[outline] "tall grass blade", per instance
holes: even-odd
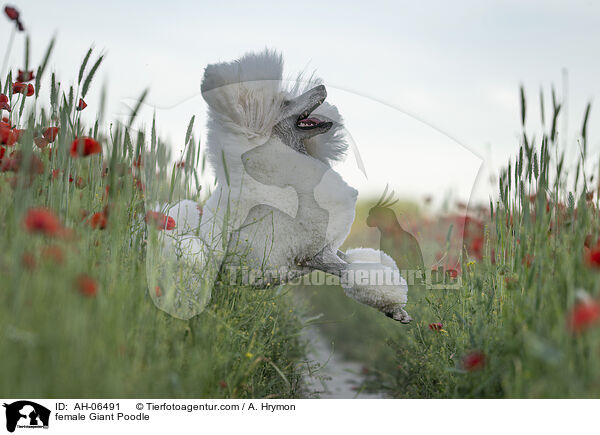
[[[135,106],[130,116],[130,118],[127,127],[130,128],[138,114],[141,107],[147,96],[149,89],[145,89],[142,93]]]
[[[97,60],[91,69],[86,78],[83,85],[82,90],[82,98],[85,98],[86,95],[93,78],[102,61],[104,56],[102,54]]]
[[[525,126],[526,112],[526,100],[523,85],[521,85],[520,88],[520,92],[521,112],[521,123],[523,127]]]
[[[185,144],[187,145],[190,139],[192,132],[194,122],[195,118],[195,114],[190,120],[187,129],[185,139]]]
[[[229,173],[225,156],[223,149],[222,151],[222,158],[223,166],[227,184],[229,187],[230,183]]]
[[[81,65],[80,66],[78,77],[78,85],[80,85],[83,78],[83,76],[85,69],[93,50],[93,47],[90,47]]]
[[[27,35],[25,39],[25,50],[24,67],[26,72],[29,71],[30,55],[30,42],[29,35]]]
[[[582,128],[581,135],[583,143],[583,149],[584,157],[586,156],[587,152],[587,126],[589,118],[590,111],[591,109],[591,102],[589,102],[586,107]]]

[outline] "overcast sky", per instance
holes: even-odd
[[[290,75],[304,69],[316,70],[328,87],[329,101],[338,106],[346,121],[347,130],[364,163],[366,176],[359,170],[353,152],[339,169],[343,176],[363,194],[381,191],[387,182],[401,195],[419,198],[426,194],[468,197],[475,184],[477,199],[485,199],[496,190],[486,179],[519,148],[519,84],[523,82],[530,101],[532,130],[537,127],[540,87],[548,92],[554,83],[560,95],[568,95],[568,122],[560,128],[573,140],[580,125],[586,102],[600,96],[600,5],[592,1],[509,1],[361,2],[339,1],[318,2],[138,1],[46,1],[24,0],[11,3],[21,10],[23,21],[32,39],[32,62],[39,62],[49,38],[56,32],[57,43],[51,66],[65,83],[75,79],[80,61],[91,44],[108,55],[96,85],[107,83],[109,94],[109,116],[118,118],[145,87],[150,87],[149,106],[142,114],[148,124],[155,109],[160,132],[179,150],[190,116],[197,115],[195,134],[203,134],[205,106],[198,90],[204,67],[209,63],[233,59],[248,51],[275,48],[282,52]],[[600,150],[599,130],[600,111],[593,108],[589,129],[592,150]],[[18,35],[10,64],[22,65],[22,35]],[[99,102],[99,92],[92,92],[88,99],[90,119]],[[9,20],[1,20],[0,41],[7,41],[10,29]]]

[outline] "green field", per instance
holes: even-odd
[[[346,356],[365,365],[366,388],[384,392],[391,397],[600,397],[600,309],[598,302],[600,264],[597,155],[587,155],[587,114],[578,143],[567,150],[560,148],[556,135],[561,103],[553,99],[543,132],[523,132],[519,153],[499,177],[500,198],[472,217],[478,230],[464,237],[453,235],[442,216],[421,206],[405,204],[394,209],[411,215],[418,231],[423,220],[447,237],[447,246],[461,244],[455,266],[463,283],[460,288],[446,291],[434,290],[410,295],[407,309],[415,321],[406,327],[346,298],[340,288],[284,286],[264,292],[217,283],[205,312],[187,321],[176,319],[155,308],[147,281],[146,252],[149,234],[161,231],[146,217],[145,203],[183,198],[201,199],[198,173],[205,168],[199,143],[188,128],[184,166],[172,162],[168,146],[157,137],[155,125],[145,133],[132,129],[137,107],[128,125],[88,118],[78,99],[85,98],[102,59],[90,50],[80,68],[74,68],[74,85],[65,85],[45,69],[51,53],[34,68],[33,92],[14,86],[16,67],[0,84],[11,111],[2,111],[0,159],[0,349],[1,361],[0,396],[15,397],[303,397],[302,375],[306,367],[307,349],[301,338],[304,319],[323,313],[315,322]],[[359,227],[354,227],[347,246],[370,241]],[[573,168],[564,163],[565,152],[576,152],[580,159]],[[357,222],[364,220],[368,202],[359,205]],[[48,102],[39,97],[42,87],[49,91]],[[523,97],[522,115],[524,124],[527,116]],[[60,127],[55,138],[49,127]],[[439,330],[428,325],[441,322]]]

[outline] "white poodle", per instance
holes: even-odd
[[[288,281],[317,269],[338,276],[347,295],[403,323],[413,320],[403,309],[407,301],[407,286],[394,261],[381,251],[361,248],[342,253],[338,250],[349,233],[353,221],[357,193],[330,167],[331,163],[342,158],[346,150],[341,118],[335,106],[325,103],[327,89],[316,79],[303,80],[301,75],[289,85],[283,81],[283,63],[280,55],[269,50],[245,55],[236,61],[209,65],[205,71],[201,89],[209,108],[207,150],[209,162],[216,174],[217,186],[200,212],[198,204],[189,200],[181,201],[167,212],[177,223],[176,229],[170,232],[166,246],[193,265],[202,277],[192,285],[211,285],[218,273],[228,272],[232,277],[250,279],[252,285],[262,288]]]

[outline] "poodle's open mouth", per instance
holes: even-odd
[[[312,112],[323,103],[324,100],[320,100],[312,107],[308,110],[301,114],[296,123],[297,127],[302,130],[309,130],[321,127],[327,127],[331,125],[331,122],[323,121],[313,116],[309,117]]]

